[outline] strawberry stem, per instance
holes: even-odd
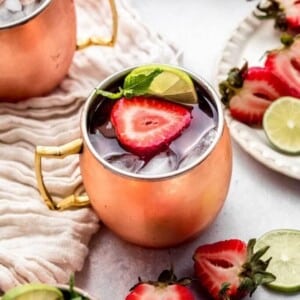
[[[177,281],[177,278],[173,271],[173,269],[169,269],[171,270],[163,270],[159,276],[158,279],[159,282],[173,282]]]
[[[291,34],[285,33],[283,33],[280,38],[281,43],[285,46],[288,47],[294,43],[294,38]]]
[[[134,290],[139,284],[144,283],[150,284],[156,286],[165,286],[174,284],[178,284],[183,286],[187,286],[191,284],[192,280],[188,277],[184,277],[180,279],[177,279],[176,275],[174,273],[173,268],[169,269],[170,270],[167,269],[162,271],[159,276],[157,281],[143,281],[139,276],[138,279],[138,283],[133,286],[130,290]]]
[[[278,13],[283,11],[280,7],[279,3],[275,0],[269,0],[268,2],[260,3],[256,6],[257,10],[263,15],[256,15],[256,13],[254,11],[255,16],[260,19],[264,19],[275,18],[277,17]]]
[[[259,285],[267,284],[275,280],[276,278],[272,273],[266,272],[268,266],[271,259],[271,257],[266,260],[263,260],[262,257],[267,251],[269,248],[269,246],[260,249],[256,252],[254,252],[254,247],[256,242],[255,238],[248,241],[247,250],[247,261],[243,264],[242,269],[239,275],[241,279],[241,283],[239,289],[242,291],[249,291],[251,296]]]
[[[268,0],[267,4],[264,2],[263,4],[259,3],[256,7],[259,13],[258,15],[256,12],[253,13],[255,17],[262,20],[265,19],[275,19],[275,28],[276,28],[282,31],[286,31],[288,28],[288,24],[286,18],[286,16],[278,1],[274,0]]]
[[[242,88],[244,81],[244,77],[247,72],[248,68],[248,66],[247,61],[242,67],[241,69],[237,68],[233,68],[228,72],[228,76],[226,80],[222,81],[219,85],[219,91],[222,97],[221,96],[221,101],[222,101],[224,105],[228,106],[230,100],[236,93],[238,89]]]
[[[230,283],[226,282],[224,282],[221,287],[219,293],[219,295],[220,299],[225,300],[230,300],[230,296],[228,295],[228,291],[230,287]]]

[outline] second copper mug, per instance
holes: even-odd
[[[216,137],[208,149],[202,154],[190,165],[181,169],[163,174],[153,175],[136,174],[116,168],[99,155],[89,137],[89,123],[99,99],[94,90],[85,103],[81,119],[81,138],[59,147],[52,147],[38,146],[36,150],[35,164],[39,190],[48,207],[52,209],[64,209],[73,206],[83,206],[90,203],[103,223],[123,239],[142,246],[153,247],[166,247],[179,244],[195,236],[206,228],[217,216],[224,203],[230,183],[232,162],[232,156],[229,132],[226,126],[219,97],[204,79],[186,70],[181,69],[189,74],[194,81],[205,91],[215,108],[217,116]],[[42,173],[42,157],[62,158],[78,152],[80,159],[80,167],[84,185],[87,195],[72,195],[57,203],[54,202],[44,183]],[[133,68],[129,68],[113,75],[102,82],[98,87],[105,90],[115,83],[123,79]]]
[[[118,18],[114,0],[104,0],[109,1],[113,20],[112,25],[112,34],[110,39],[104,40],[98,37],[87,38],[81,41],[76,41],[76,20],[75,9],[73,0],[44,0],[40,6],[33,12],[26,17],[0,26],[0,101],[17,101],[36,96],[41,96],[50,92],[61,82],[67,73],[71,63],[73,56],[75,50],[84,48],[93,45],[101,45],[113,46],[116,40]]]

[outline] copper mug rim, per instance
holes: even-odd
[[[215,148],[222,136],[225,121],[224,120],[223,108],[219,97],[217,93],[211,85],[202,77],[186,68],[168,64],[157,64],[158,67],[162,65],[171,66],[185,72],[198,84],[206,91],[209,97],[214,103],[216,108],[218,118],[217,123],[217,134],[210,146],[199,157],[196,161],[183,168],[180,168],[174,171],[161,174],[150,175],[146,174],[139,174],[123,170],[115,167],[98,154],[95,148],[92,144],[88,135],[88,130],[87,126],[88,122],[88,118],[92,104],[93,104],[97,97],[95,89],[91,92],[86,101],[81,114],[81,134],[85,144],[96,160],[100,163],[107,169],[119,175],[141,180],[159,180],[168,179],[183,174],[196,167],[204,161]],[[112,74],[102,81],[100,83],[96,88],[105,89],[111,84],[120,79],[134,69],[143,65],[135,65],[137,66],[132,66]]]
[[[14,27],[25,24],[26,23],[38,15],[42,12],[48,7],[52,0],[44,0],[39,6],[30,13],[27,15],[23,17],[13,21],[6,23],[2,25],[0,23],[0,30],[4,29],[8,29]]]

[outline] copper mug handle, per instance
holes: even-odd
[[[41,195],[44,201],[49,208],[53,210],[63,210],[74,207],[82,207],[90,205],[90,201],[87,195],[77,195],[73,194],[63,199],[58,203],[55,202],[48,191],[45,185],[42,172],[42,157],[51,158],[63,158],[69,155],[75,154],[79,154],[81,152],[83,143],[82,139],[78,139],[71,142],[61,146],[37,146],[35,153],[35,170],[37,181],[38,188]],[[115,1],[113,0],[109,0],[110,7],[112,16],[112,33],[110,39],[105,40],[98,36],[94,36],[77,41],[76,50],[81,50],[90,46],[114,46],[117,37],[118,29],[118,16]]]
[[[114,46],[114,45],[116,41],[118,30],[118,16],[115,1],[113,0],[109,0],[112,18],[112,31],[111,38],[107,40],[97,36],[93,36],[88,38],[82,39],[77,41],[76,50],[80,50],[91,46]]]
[[[45,185],[42,173],[42,157],[51,158],[59,158],[61,159],[69,155],[78,154],[81,152],[83,144],[83,139],[77,139],[61,146],[37,146],[35,153],[35,170],[37,181],[38,188],[41,195],[48,208],[52,210],[64,210],[70,208],[78,207],[82,207],[90,205],[89,199],[87,195],[77,195],[73,194],[63,199],[57,203],[53,200]]]

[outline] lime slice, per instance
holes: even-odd
[[[1,299],[2,300],[63,300],[64,298],[62,293],[58,288],[44,284],[34,283],[32,284],[27,284],[15,287],[5,293]]]
[[[272,103],[266,111],[264,115],[263,122],[263,127],[268,138],[273,145],[280,150],[291,154],[295,154],[300,153],[300,99],[295,98],[291,97],[282,97]]]
[[[265,253],[265,258],[272,257],[267,270],[269,272],[276,276],[276,280],[266,285],[270,288],[282,292],[290,293],[300,291],[300,230],[281,229],[268,232],[258,239],[255,246],[256,250],[266,246],[270,246],[269,250]]]
[[[167,66],[165,65],[153,64],[139,67],[135,69],[126,77],[125,81],[132,75],[145,74],[149,73],[158,68],[162,70],[163,72],[154,78],[146,94],[148,94],[165,98],[172,101],[184,103],[189,104],[193,104],[197,103],[197,94],[192,80],[188,74],[181,70],[174,67]]]

